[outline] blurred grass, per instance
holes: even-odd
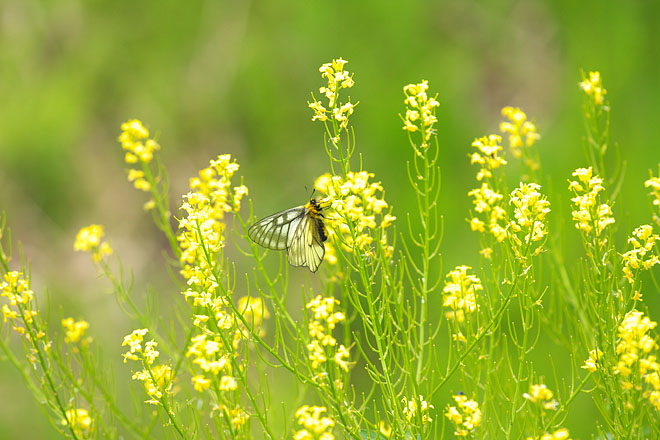
[[[656,130],[660,115],[660,2],[537,1],[349,2],[300,2],[284,6],[281,2],[179,1],[112,2],[63,0],[58,2],[5,0],[0,6],[0,210],[6,210],[15,238],[22,240],[40,292],[47,287],[58,312],[90,319],[93,332],[124,318],[104,313],[112,303],[85,256],[72,254],[73,235],[83,225],[102,222],[126,266],[135,269],[137,290],[148,284],[176,296],[161,270],[164,243],[141,208],[143,198],[126,183],[117,137],[121,121],[137,116],[159,135],[165,163],[171,175],[173,206],[177,205],[190,177],[221,152],[237,156],[259,216],[302,202],[317,175],[327,171],[320,126],[313,124],[306,103],[321,84],[317,66],[339,56],[351,61],[346,68],[356,73],[351,98],[360,102],[353,120],[364,167],[381,180],[400,220],[414,203],[401,164],[411,156],[398,115],[402,110],[402,85],[427,78],[440,103],[438,130],[442,156],[445,270],[458,264],[477,264],[477,242],[464,220],[471,205],[466,194],[475,184],[467,156],[472,139],[497,130],[501,106],[521,106],[536,123],[543,138],[539,145],[544,174],[552,179],[553,222],[564,222],[564,242],[571,243],[577,236],[570,226],[565,184],[572,170],[584,164],[579,69],[601,71],[613,109],[611,133],[628,165],[627,177],[614,211],[626,213],[619,223],[623,235],[650,217],[643,181],[660,160]],[[0,438],[21,438],[28,426],[35,439],[55,436],[37,407],[7,363],[0,363],[0,395],[12,398],[0,400]],[[579,410],[593,410],[588,403],[574,406],[566,425],[576,437],[591,432]],[[657,312],[658,292],[648,291],[644,297]]]

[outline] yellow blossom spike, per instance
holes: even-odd
[[[453,396],[456,406],[448,405],[444,415],[455,425],[455,430],[454,435],[462,437],[468,436],[472,432],[480,425],[482,417],[481,411],[477,402],[468,398],[465,394],[460,392]]]

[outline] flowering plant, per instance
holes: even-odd
[[[46,414],[63,436],[71,438],[171,438],[420,439],[455,437],[490,438],[569,439],[569,418],[577,396],[589,397],[599,414],[592,427],[601,437],[644,438],[660,436],[660,370],[656,326],[642,297],[644,284],[658,262],[660,177],[652,175],[646,181],[655,214],[632,231],[625,247],[617,246],[614,228],[619,225],[613,191],[622,177],[610,172],[605,159],[609,143],[609,102],[599,74],[593,71],[579,84],[584,93],[587,134],[586,163],[574,171],[564,192],[570,199],[570,217],[583,251],[572,271],[558,246],[556,209],[562,199],[548,190],[537,148],[541,138],[536,126],[520,107],[504,107],[499,132],[477,137],[465,150],[465,166],[477,166],[473,189],[464,191],[472,203],[464,230],[478,236],[480,246],[450,271],[442,267],[443,207],[439,204],[441,146],[436,111],[440,104],[426,80],[403,87],[402,124],[409,144],[410,158],[404,168],[418,211],[399,218],[382,182],[358,160],[352,116],[357,108],[345,94],[357,83],[341,57],[321,66],[323,85],[308,104],[313,122],[322,126],[328,169],[315,180],[315,188],[324,198],[259,221],[265,231],[257,243],[248,239],[254,208],[236,158],[226,153],[211,160],[190,182],[175,214],[171,213],[166,170],[159,158],[160,146],[139,119],[122,124],[120,138],[131,184],[149,196],[144,206],[168,241],[169,263],[179,287],[173,315],[162,317],[138,302],[103,226],[94,224],[79,230],[73,249],[90,253],[92,263],[110,284],[119,307],[135,328],[115,343],[123,352],[123,362],[108,362],[94,336],[101,330],[83,319],[63,315],[60,328],[49,326],[25,264],[14,267],[4,220],[0,224],[0,263],[3,322],[0,348],[47,410]],[[290,282],[291,268],[261,246],[290,251],[293,241],[323,249],[321,270],[301,287]],[[137,404],[133,408],[115,395],[113,377],[128,379]],[[538,343],[541,337],[564,355],[568,369],[548,361]],[[303,245],[293,261],[309,265]]]

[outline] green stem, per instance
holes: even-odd
[[[462,364],[465,359],[477,345],[483,337],[493,330],[499,323],[503,314],[506,310],[515,293],[515,289],[518,279],[524,274],[518,274],[512,283],[509,291],[504,298],[500,306],[489,322],[468,345],[456,362],[449,370],[445,376],[431,392],[429,399],[432,399],[435,394],[443,387],[445,383],[449,380]]]
[[[36,335],[38,332],[35,328],[26,318],[23,307],[18,302],[18,308],[22,320],[26,328],[27,334],[33,349],[33,353],[37,355],[44,376],[46,380],[46,384],[51,394],[51,398],[54,400],[56,409],[59,411],[63,420],[67,420],[67,426],[74,440],[78,438],[72,423],[68,420],[64,406],[60,399],[60,397],[56,387],[43,351],[39,345],[39,339]],[[36,321],[29,320],[33,323]],[[52,403],[50,399],[46,399]]]

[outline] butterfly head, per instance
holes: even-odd
[[[312,197],[307,205],[308,210],[309,210],[315,214],[320,214],[324,207],[321,203],[323,201]]]

